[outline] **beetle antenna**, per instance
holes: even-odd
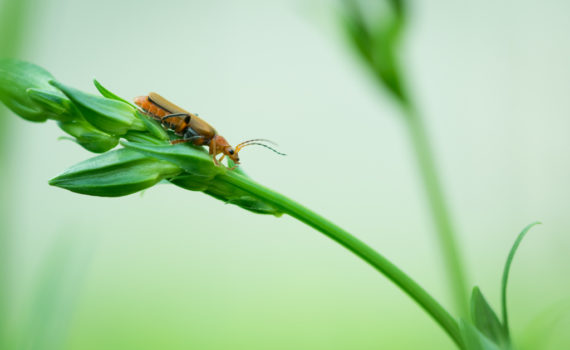
[[[266,142],[271,144],[277,146],[277,143],[276,143],[272,141],[271,140],[258,138],[259,139],[253,139],[245,141],[237,145],[236,148],[241,148],[242,145],[245,145],[252,142]]]
[[[282,153],[271,147],[262,143],[254,142],[254,140],[248,140],[250,141],[240,143],[237,147],[236,145],[236,152],[238,152],[243,148],[247,146],[256,145],[262,146],[269,149],[278,154],[282,156],[286,156],[286,154]]]

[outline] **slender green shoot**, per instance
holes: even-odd
[[[515,254],[520,244],[525,236],[529,231],[533,227],[541,223],[537,221],[532,223],[528,225],[520,232],[511,249],[508,255],[503,272],[502,280],[501,297],[502,311],[503,325],[505,329],[506,334],[509,335],[510,334],[508,318],[507,309],[507,283],[511,265]]]

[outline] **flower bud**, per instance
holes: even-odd
[[[33,64],[27,62],[11,59],[0,59],[0,99],[8,108],[21,117],[27,120],[35,122],[42,122],[47,119],[64,120],[70,120],[78,114],[72,104],[61,91],[50,85],[48,82],[54,78],[49,72]]]
[[[59,122],[58,124],[63,131],[74,137],[77,143],[89,151],[96,153],[103,153],[115,147],[118,143],[118,137],[104,133],[91,125],[81,118],[73,121]]]
[[[31,88],[26,91],[31,100],[44,111],[47,118],[60,121],[71,121],[77,118],[81,118],[81,114],[69,99],[68,99],[59,91],[49,91]]]
[[[65,172],[50,181],[50,185],[60,187],[77,193],[96,196],[113,197],[128,195],[150,187],[154,185],[163,179],[173,177],[181,173],[181,169],[175,165],[168,162],[148,157],[131,149],[118,149],[81,162],[73,166]]]
[[[78,108],[85,119],[91,124],[102,131],[114,135],[123,135],[130,130],[146,130],[141,121],[135,115],[136,109],[127,103],[99,96],[88,94],[76,89],[67,86],[59,82],[52,80],[50,83],[62,91]]]

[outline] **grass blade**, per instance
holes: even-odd
[[[502,311],[503,323],[505,330],[506,334],[509,335],[509,328],[507,312],[507,303],[506,298],[508,277],[513,258],[522,240],[530,229],[536,225],[541,223],[539,222],[533,222],[525,227],[520,233],[514,243],[511,249],[507,258],[503,273],[502,280],[502,289],[501,293]]]

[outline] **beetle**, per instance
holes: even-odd
[[[136,97],[134,101],[143,111],[143,112],[159,122],[166,128],[173,131],[176,135],[181,136],[181,139],[172,140],[171,144],[190,142],[195,145],[200,146],[204,145],[209,147],[209,153],[213,158],[214,164],[219,165],[226,155],[236,164],[240,164],[238,154],[241,149],[247,146],[254,145],[259,145],[267,148],[281,155],[286,155],[260,142],[266,142],[273,143],[272,141],[263,139],[254,139],[245,141],[237,145],[235,148],[209,124],[196,114],[189,112],[169,101],[155,92],[152,92],[147,95]],[[221,153],[222,155],[218,160],[217,155]]]

